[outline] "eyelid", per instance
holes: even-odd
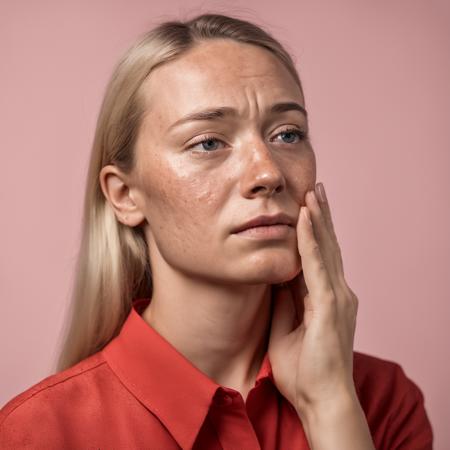
[[[275,135],[275,137],[282,133],[291,132],[297,132],[300,140],[301,141],[308,139],[308,130],[303,129],[295,125],[285,125],[285,128],[279,131]],[[191,149],[196,146],[206,141],[211,140],[223,143],[224,145],[224,141],[210,134],[206,134],[199,137],[198,140],[187,146],[187,149]],[[213,153],[218,150],[200,150],[197,152],[204,153]],[[287,145],[294,145],[294,143],[290,144],[291,143],[284,143]]]
[[[308,129],[300,128],[302,127],[292,126],[286,126],[286,128],[277,132],[275,135],[275,137],[281,134],[282,133],[292,132],[296,132],[299,137],[300,142],[304,141],[309,139],[309,134]],[[288,145],[292,145],[294,144],[285,143]]]
[[[222,140],[214,136],[209,134],[202,135],[204,136],[199,137],[199,140],[195,141],[191,144],[187,146],[187,149],[191,149],[191,148],[196,146],[204,142],[209,140],[213,140],[224,143]],[[206,152],[210,153],[214,151],[211,151],[201,150],[201,152]]]

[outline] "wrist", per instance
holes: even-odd
[[[353,388],[348,388],[340,390],[336,390],[335,394],[332,398],[322,399],[307,405],[297,406],[296,410],[303,424],[307,427],[309,423],[317,422],[329,419],[332,420],[337,417],[351,413],[353,411],[361,409],[360,403],[354,385]]]
[[[355,391],[350,391],[346,393],[341,393],[331,400],[318,403],[297,411],[301,421],[307,439],[311,448],[317,450],[331,449],[329,448],[351,450],[355,449],[362,450],[375,450],[369,427],[365,415]]]

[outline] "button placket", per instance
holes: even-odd
[[[214,407],[211,411],[211,419],[220,442],[221,448],[229,450],[238,448],[253,449],[260,449],[261,447],[253,425],[248,416],[241,394],[237,391],[230,388],[223,388],[216,391],[213,401]]]

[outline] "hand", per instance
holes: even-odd
[[[345,281],[341,253],[335,233],[327,200],[319,203],[313,190],[306,193],[306,207],[301,207],[297,227],[298,250],[302,261],[302,271],[284,287],[274,290],[274,306],[268,351],[275,382],[282,395],[300,412],[312,408],[329,405],[344,397],[357,399],[353,378],[353,345],[358,305],[358,299]],[[312,224],[305,213],[306,209],[310,214]]]

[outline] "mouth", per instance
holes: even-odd
[[[265,228],[273,230],[273,232],[278,229],[285,229],[287,226],[292,228],[295,222],[293,218],[286,214],[281,212],[271,215],[261,215],[253,218],[242,224],[238,226],[233,230],[232,229],[232,234],[238,234],[248,230],[251,230],[257,228]],[[258,233],[269,232],[266,230],[259,230]],[[270,228],[272,227],[279,227],[277,228]]]
[[[294,230],[293,226],[286,224],[274,224],[270,225],[260,225],[252,227],[247,228],[241,231],[234,233],[236,235],[242,237],[254,239],[283,239],[289,236]]]

